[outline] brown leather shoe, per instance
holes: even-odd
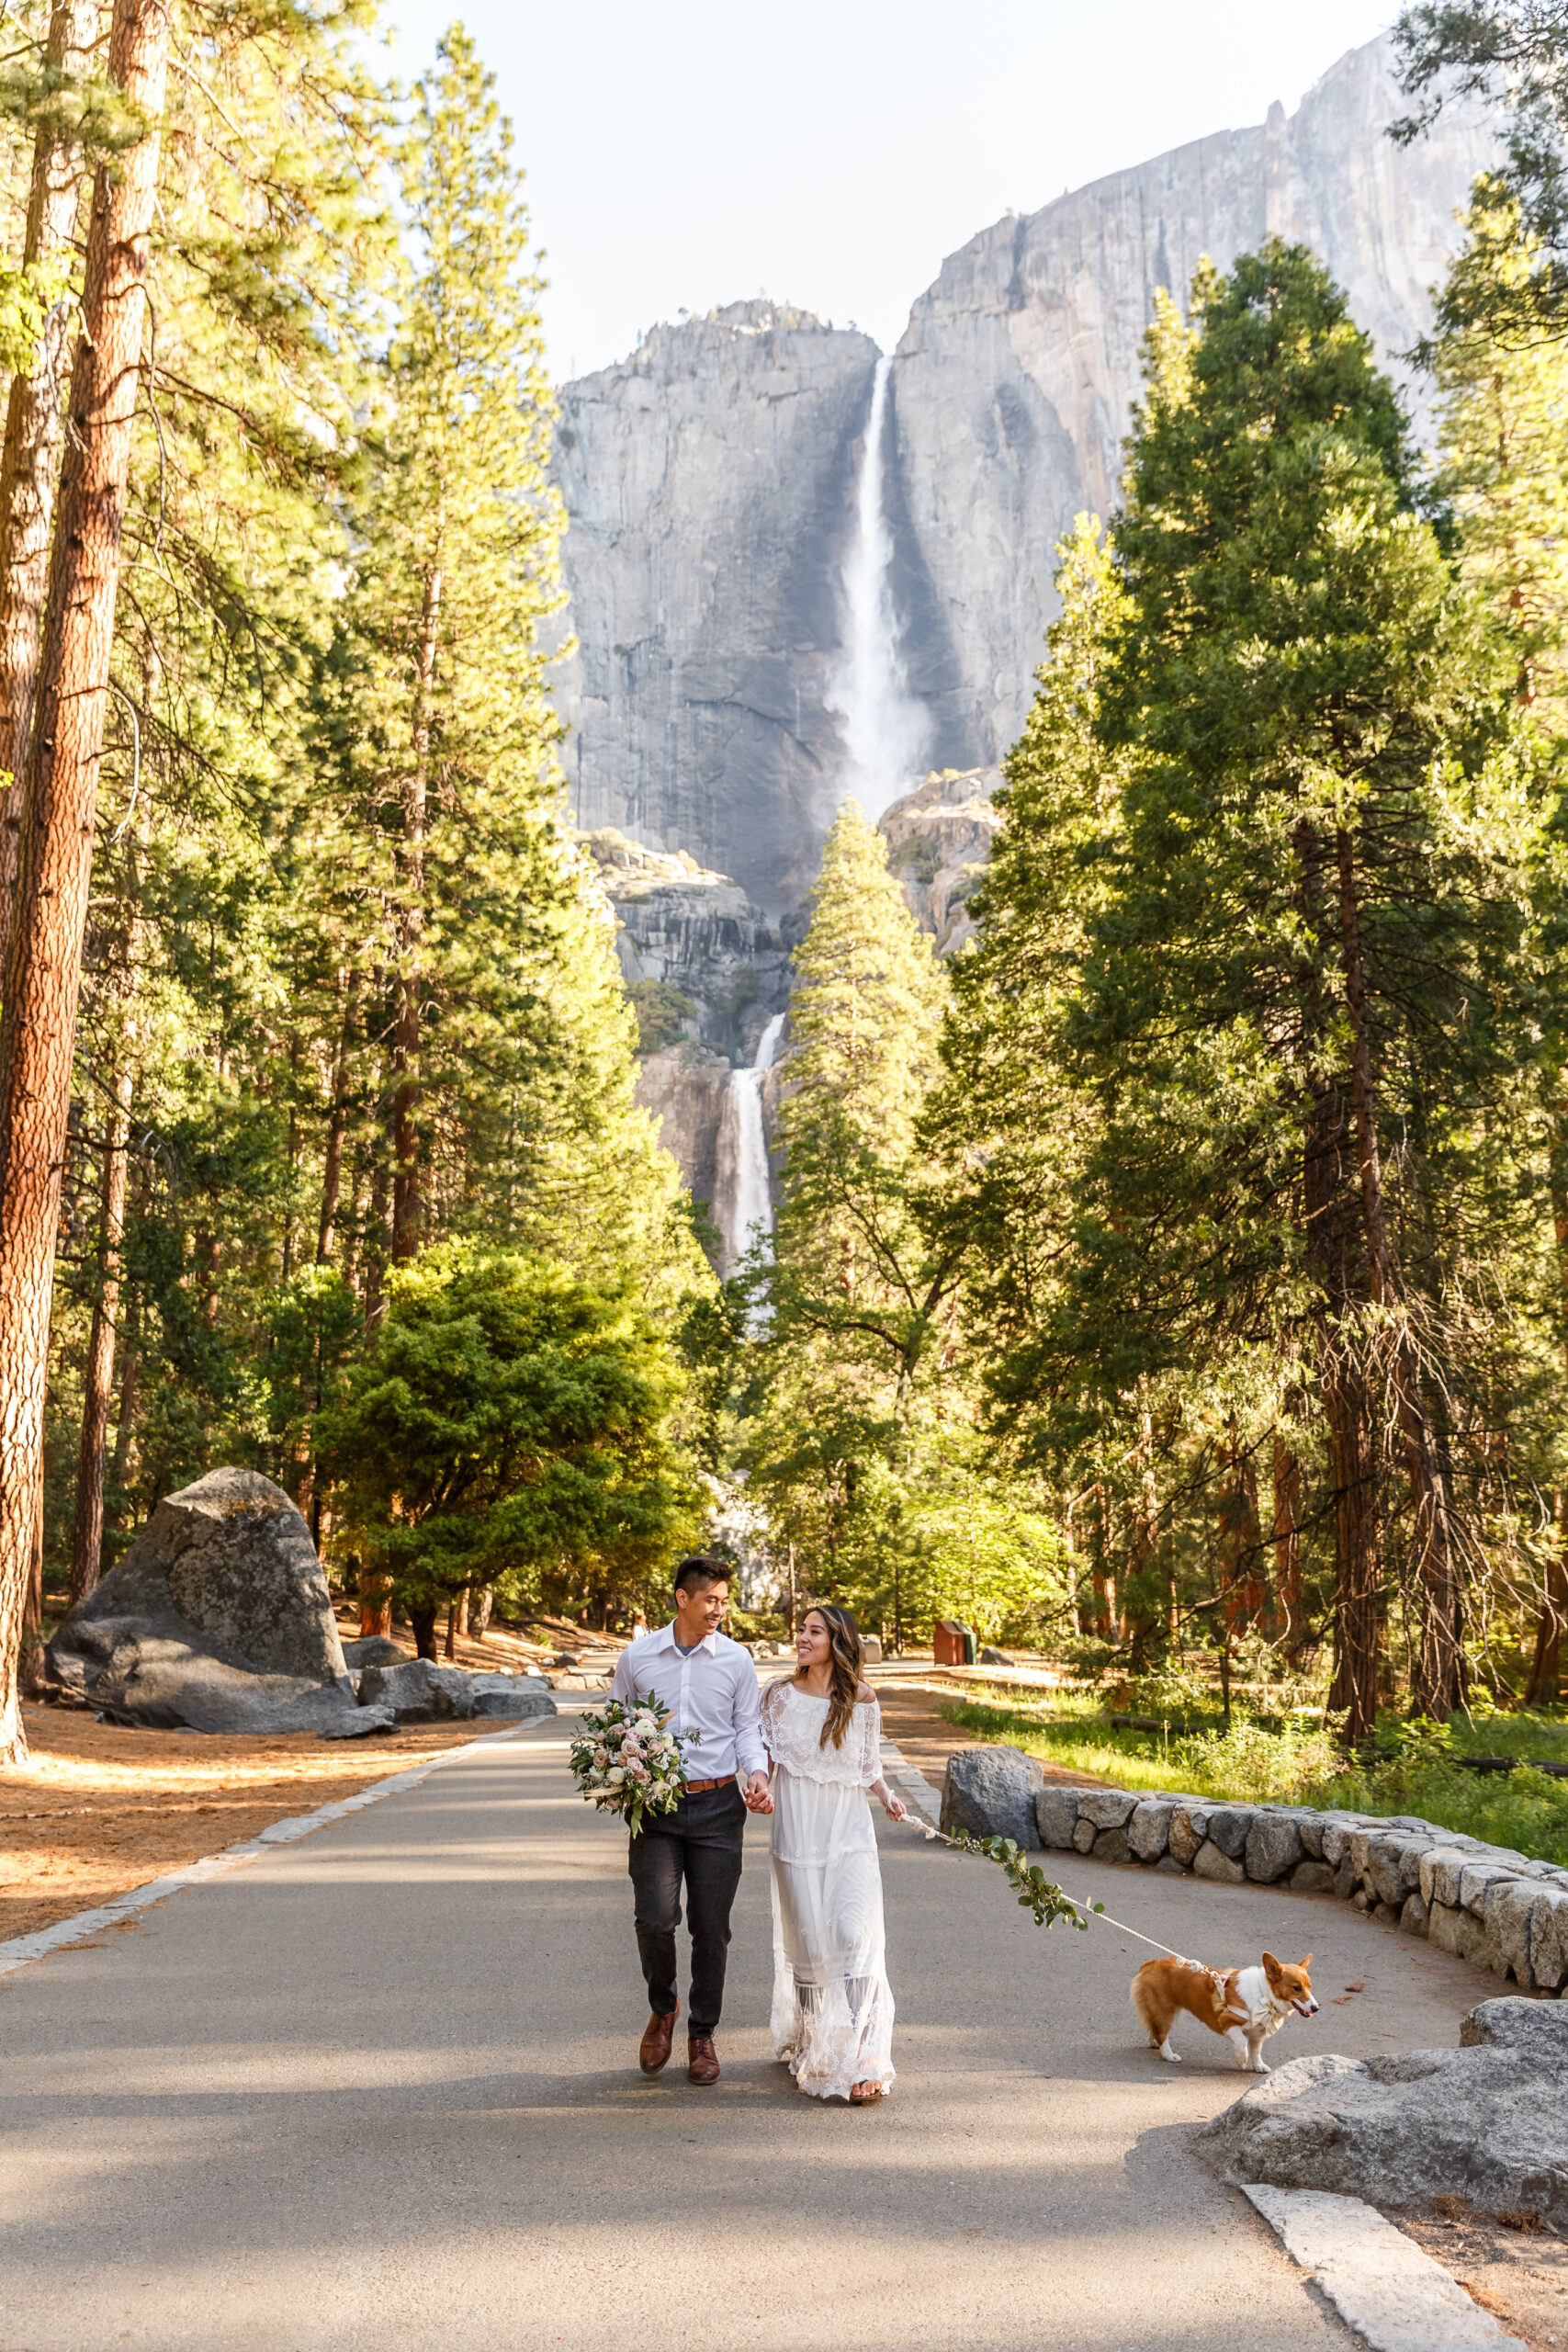
[[[644,2074],[652,2075],[662,2069],[671,2055],[673,2028],[679,2010],[679,2002],[675,2010],[666,2015],[651,2013],[640,2043],[639,2064]]]
[[[688,2036],[688,2078],[692,2083],[704,2086],[712,2085],[719,2079],[721,2071],[711,2034],[698,2033]]]

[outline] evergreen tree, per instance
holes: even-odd
[[[532,900],[550,894],[552,854],[544,821],[558,788],[551,751],[559,729],[547,693],[541,622],[558,607],[558,500],[546,475],[552,410],[513,137],[468,34],[456,24],[438,45],[436,68],[417,84],[417,116],[404,161],[404,199],[416,256],[388,360],[374,493],[355,517],[364,538],[349,616],[350,708],[362,804],[371,824],[386,828],[392,854],[384,888],[389,934],[378,944],[390,1002],[391,1255],[404,1262],[442,1222],[440,1191],[461,1187],[460,1173],[434,1165],[463,1110],[441,1100],[492,1055],[503,1061],[514,996],[493,986],[496,963],[513,964],[505,944],[528,925]]]
[[[1438,392],[1439,486],[1458,527],[1461,572],[1485,594],[1517,650],[1517,691],[1536,719],[1560,734],[1568,723],[1563,671],[1568,616],[1568,364],[1561,342],[1501,338],[1482,322],[1495,307],[1495,296],[1521,294],[1539,258],[1539,246],[1521,228],[1517,202],[1495,175],[1483,175],[1477,183],[1466,220],[1466,240],[1443,288],[1430,349]]]
[[[914,1125],[933,1074],[945,980],[888,867],[884,842],[854,801],[845,802],[826,842],[807,935],[796,952],[784,1091],[778,1125],[783,1184],[765,1313],[754,1352],[762,1359],[761,1387],[744,1433],[744,1453],[768,1505],[775,1544],[792,1545],[829,1593],[899,1611],[889,1572],[906,1538],[898,1530],[911,1480],[919,1482],[919,1423],[944,1383],[939,1359],[952,1338],[953,1297],[964,1245],[953,1232],[928,1241],[919,1212],[927,1180]]]
[[[1130,447],[1121,598],[1087,743],[1043,700],[1039,728],[1092,777],[1095,753],[1121,764],[1116,808],[1093,854],[1080,964],[1058,1030],[1066,1101],[1092,1108],[1064,1138],[1069,1196],[1043,1224],[1050,1278],[1027,1294],[1009,1269],[1019,1333],[997,1385],[1063,1441],[1080,1445],[1178,1380],[1190,1396],[1258,1365],[1263,1416],[1305,1372],[1323,1407],[1336,1560],[1337,1697],[1358,1740],[1374,1713],[1386,1545],[1377,1431],[1393,1422],[1407,1486],[1417,1707],[1445,1714],[1461,1692],[1461,1565],[1475,1531],[1454,1519],[1467,1340],[1447,1288],[1457,1259],[1499,1209],[1475,1126],[1510,1122],[1531,1007],[1521,982],[1529,865],[1541,811],[1514,736],[1501,651],[1417,513],[1400,412],[1337,292],[1307,254],[1273,244],[1202,286],[1186,353],[1167,317],[1152,340],[1150,392]],[[1032,944],[1051,938],[1028,879],[1030,855],[1055,853],[1053,809],[1041,806],[988,889],[992,922],[1022,922]],[[1235,1469],[1222,1483],[1220,1547],[1236,1565],[1265,1542]],[[1212,1457],[1245,1466],[1255,1449],[1219,1396]],[[950,1048],[960,1072],[984,1067],[984,1013]]]
[[[1568,323],[1568,174],[1564,170],[1563,141],[1568,126],[1568,6],[1563,0],[1418,0],[1404,8],[1392,31],[1403,87],[1416,102],[1411,115],[1393,126],[1392,136],[1404,144],[1423,135],[1455,100],[1478,97],[1506,108],[1504,169],[1492,180],[1494,193],[1516,202],[1531,248],[1527,270],[1495,274],[1471,272],[1450,283],[1449,316],[1514,344],[1557,338]]]
[[[498,1587],[509,1602],[609,1598],[646,1581],[654,1565],[695,1537],[704,1499],[670,1428],[682,1386],[672,1350],[626,1289],[577,1282],[533,1257],[447,1242],[427,1252],[415,1269],[398,1272],[374,1351],[325,1424],[327,1455],[344,1478],[348,1530],[364,1548],[372,1577],[386,1579],[419,1633],[421,1655],[434,1656],[434,1612],[469,1587]]]

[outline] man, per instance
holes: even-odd
[[[684,1736],[685,1791],[675,1811],[651,1818],[630,1839],[628,1869],[634,1886],[637,1943],[651,2007],[638,2057],[643,2072],[655,2075],[669,2060],[679,2002],[676,1987],[676,1939],[683,1880],[692,1944],[687,2074],[693,2084],[712,2085],[721,2076],[713,2040],[721,2012],[731,1908],[740,1877],[745,1812],[772,1813],[766,1756],[760,1731],[760,1690],[750,1655],[719,1631],[728,1599],[728,1564],[714,1555],[683,1557],[675,1572],[675,1615],[671,1624],[631,1644],[620,1657],[610,1696],[627,1704],[652,1692],[670,1707],[670,1728]],[[737,1767],[748,1774],[744,1796],[737,1783]]]

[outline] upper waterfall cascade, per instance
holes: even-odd
[[[843,756],[835,798],[854,797],[874,820],[918,775],[931,732],[929,714],[910,692],[900,649],[897,617],[892,592],[893,534],[888,521],[886,475],[890,359],[878,357],[856,481],[855,526],[843,562],[841,576],[842,640],[825,703],[841,724]]]
[[[723,1242],[721,1274],[726,1280],[736,1272],[748,1250],[773,1230],[773,1217],[761,1104],[762,1078],[773,1063],[786,1015],[782,1012],[773,1015],[763,1028],[751,1066],[733,1069],[725,1098],[718,1145],[718,1199],[716,1203]]]

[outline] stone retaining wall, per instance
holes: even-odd
[[[1227,1804],[1181,1793],[1045,1785],[1039,1762],[1010,1747],[955,1752],[942,1805],[942,1827],[1017,1836],[1021,1800],[1031,1806],[1040,1846],[1227,1883],[1258,1883],[1334,1895],[1527,1989],[1558,1995],[1568,1991],[1568,1871],[1406,1816],[1377,1817],[1283,1805]]]

